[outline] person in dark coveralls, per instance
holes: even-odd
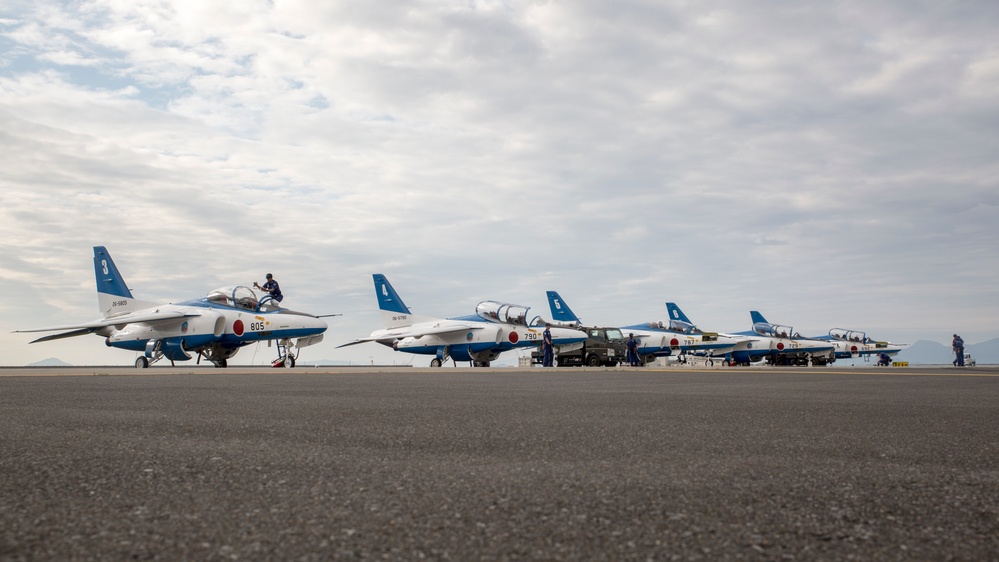
[[[546,323],[544,332],[543,333],[542,350],[543,354],[542,363],[543,367],[554,367],[554,356],[552,336],[550,330],[550,323]]]
[[[952,349],[955,354],[955,360],[952,365],[959,367],[964,367],[964,341],[958,334],[953,334]]]
[[[278,282],[273,277],[272,273],[267,273],[266,276],[267,281],[262,286],[255,282],[254,283],[254,287],[268,292],[269,296],[276,302],[281,302],[283,298]]]
[[[633,333],[629,333],[629,338],[626,343],[628,360],[630,366],[635,367],[639,366],[638,348],[639,344],[638,340],[635,338]]]

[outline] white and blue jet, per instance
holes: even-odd
[[[693,354],[711,357],[726,356],[735,350],[743,339],[720,333],[704,331],[690,321],[674,302],[666,302],[668,318],[666,323],[658,321],[622,327],[622,331],[633,333],[640,340],[639,355],[654,357]],[[709,360],[713,365],[713,360]]]
[[[433,356],[430,366],[440,367],[449,359],[456,361],[467,361],[478,367],[488,367],[502,352],[520,348],[541,346],[545,320],[536,317],[531,323],[527,322],[528,307],[485,300],[478,304],[474,315],[445,319],[413,315],[384,275],[373,274],[375,292],[385,328],[376,330],[369,336],[337,347],[342,347],[368,342],[377,342],[401,352]],[[553,326],[550,330],[554,346],[575,345],[585,341],[586,334],[576,329]]]
[[[94,333],[104,338],[107,346],[142,353],[135,361],[135,367],[144,368],[164,358],[172,362],[191,360],[195,354],[199,363],[202,357],[218,367],[227,367],[227,362],[241,347],[263,341],[277,341],[279,358],[273,362],[274,366],[293,367],[298,354],[295,348],[301,348],[321,342],[328,325],[319,316],[282,308],[268,295],[258,298],[252,289],[244,286],[231,286],[218,289],[201,298],[187,301],[160,305],[135,299],[105,247],[98,246],[94,248],[94,262],[99,308],[103,318],[88,323],[18,331],[25,332],[63,331],[29,342],[34,343]]]
[[[834,346],[835,358],[840,359],[863,358],[868,361],[873,356],[880,356],[882,353],[892,358],[911,344],[900,344],[883,341],[879,341],[869,338],[865,332],[838,328],[829,330],[828,335],[813,337],[812,339],[828,342]]]
[[[638,353],[642,364],[646,364],[658,357],[691,353],[712,356],[723,356],[734,350],[739,339],[716,333],[702,331],[690,321],[674,303],[667,303],[667,309],[671,317],[666,323],[660,321],[629,325],[618,328],[624,336],[633,335],[638,341]],[[579,323],[579,319],[556,291],[548,291],[547,295],[551,312],[555,320],[562,323]]]
[[[731,364],[745,365],[763,360],[775,365],[824,365],[835,361],[834,346],[829,342],[803,337],[794,331],[792,327],[770,323],[757,311],[750,311],[753,330],[722,335],[738,339],[735,349],[727,355]]]

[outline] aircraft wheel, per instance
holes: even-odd
[[[442,361],[439,359],[435,358],[431,360],[430,366],[433,368],[438,368],[442,366]]]
[[[714,364],[712,359],[707,359],[706,361],[706,365],[710,367],[712,367]]]
[[[220,361],[215,362],[215,367],[218,368],[226,368],[227,366],[227,361],[224,359],[218,360]]]
[[[149,361],[145,356],[141,356],[135,360],[135,367],[144,369],[149,367]]]
[[[284,359],[283,363],[283,367],[288,368],[294,368],[295,364],[295,358],[289,355]]]

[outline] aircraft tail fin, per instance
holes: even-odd
[[[374,285],[380,311],[381,310],[383,322],[387,328],[393,328],[407,326],[411,325],[416,320],[409,309],[384,275],[380,274],[373,274]]]
[[[131,312],[143,304],[136,300],[132,294],[106,248],[102,246],[95,246],[94,251],[94,264],[99,308],[101,313],[106,317]]]
[[[554,323],[561,326],[576,325],[580,325],[581,321],[573,312],[558,293],[557,291],[547,291],[546,293]]]
[[[553,317],[551,323],[556,326],[577,328],[582,325],[581,321],[569,307],[561,296],[555,291],[547,291],[546,293],[551,313]]]
[[[763,316],[760,312],[753,310],[755,311],[750,311],[752,322],[754,325],[759,323],[770,324]]]
[[[685,314],[681,310],[676,303],[671,302],[667,302],[666,306],[669,318],[672,320],[677,320],[689,324],[693,324]]]

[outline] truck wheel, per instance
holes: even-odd
[[[599,356],[592,353],[587,359],[587,365],[591,367],[598,367],[602,365],[602,362]]]

